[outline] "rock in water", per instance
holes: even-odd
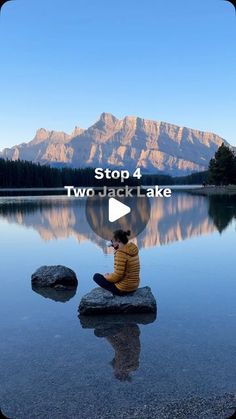
[[[156,301],[149,287],[140,288],[134,292],[124,296],[115,296],[110,292],[104,289],[100,288],[95,288],[89,293],[82,297],[79,307],[79,311],[80,315],[87,315],[123,313],[155,313],[157,309]]]
[[[33,273],[31,277],[32,287],[55,287],[59,285],[62,285],[67,288],[71,287],[75,287],[78,285],[78,281],[75,272],[69,268],[61,265],[56,265],[54,266],[43,266],[39,268]]]

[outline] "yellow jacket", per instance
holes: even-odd
[[[140,280],[139,276],[140,270],[139,256],[139,252],[137,247],[134,243],[130,242],[125,245],[122,249],[118,249],[115,253],[114,262],[114,273],[110,274],[107,278],[108,281],[115,283],[115,286],[121,291],[126,292],[130,292],[135,290],[138,288]]]

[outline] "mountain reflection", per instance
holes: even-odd
[[[132,379],[131,373],[135,371],[139,368],[139,362],[141,349],[140,334],[141,334],[139,324],[148,324],[154,322],[156,319],[156,314],[136,314],[130,315],[124,314],[126,315],[92,316],[80,316],[81,327],[88,329],[94,329],[95,336],[99,338],[105,338],[114,351],[114,357],[110,363],[113,369],[114,375],[115,378],[121,381],[131,381]]]
[[[174,193],[170,199],[155,199],[151,200],[151,216],[146,228],[136,239],[139,248],[145,248],[168,244],[177,241],[181,241],[192,237],[212,233],[217,229],[221,233],[236,215],[236,196],[224,197],[226,196],[210,197],[200,196],[183,193]],[[46,241],[74,236],[80,243],[89,240],[95,243],[106,252],[106,247],[103,239],[96,235],[89,226],[86,218],[85,201],[73,199],[69,199],[66,197],[39,197],[30,199],[9,199],[0,201],[0,217],[4,219],[9,223],[16,223],[26,228],[33,228],[39,233],[42,239]]]

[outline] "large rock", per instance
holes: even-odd
[[[64,288],[76,287],[78,284],[77,278],[75,272],[69,268],[61,265],[54,266],[43,266],[39,268],[32,274],[31,279],[32,283],[32,287],[51,287],[64,286]]]
[[[112,314],[117,313],[155,313],[157,309],[156,301],[149,287],[143,287],[130,294],[123,296],[115,296],[110,292],[101,288],[95,288],[89,293],[82,297],[79,307],[79,311],[80,315]]]

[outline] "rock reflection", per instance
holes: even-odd
[[[121,381],[131,381],[132,377],[131,373],[135,371],[139,368],[139,364],[141,348],[140,336],[141,334],[139,324],[148,324],[154,322],[156,319],[156,314],[131,314],[133,315],[93,316],[80,316],[80,321],[83,328],[94,329],[95,336],[99,338],[105,338],[114,351],[114,357],[110,363],[113,369],[114,375],[115,378]]]
[[[32,290],[38,294],[45,298],[50,299],[56,302],[60,302],[64,303],[70,300],[76,295],[77,287],[66,288],[62,287],[38,287],[32,286]]]

